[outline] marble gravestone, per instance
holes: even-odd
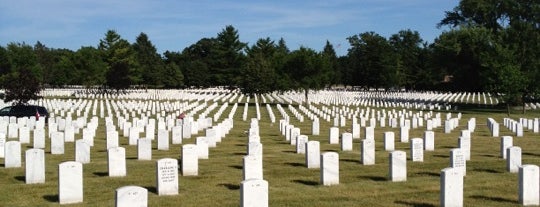
[[[533,205],[537,206],[540,205],[540,171],[538,165],[523,165],[519,167],[519,177],[518,175],[519,185],[518,183],[519,200],[518,198],[520,204],[525,206],[529,205]]]
[[[152,158],[152,139],[148,138],[140,138],[142,139],[138,139],[137,148],[137,156],[138,160],[151,160]]]
[[[320,162],[321,160],[320,169],[320,182],[321,184],[326,186],[339,184],[339,154],[336,152],[325,152],[321,154]]]
[[[7,168],[17,168],[22,166],[21,149],[21,143],[18,141],[9,141],[5,143],[4,156],[4,167]]]
[[[58,180],[59,198],[59,204],[67,204],[78,203],[83,202],[83,167],[81,163],[73,161],[68,161],[59,164]]]
[[[111,177],[121,177],[126,176],[127,172],[126,167],[126,155],[125,148],[121,147],[114,147],[116,148],[111,148],[107,150],[108,152],[108,175]]]
[[[137,186],[122,186],[124,187],[117,188],[115,192],[115,207],[147,207],[148,205],[148,190],[145,188]]]
[[[166,195],[177,195],[179,190],[178,183],[178,162],[176,159],[168,158],[164,158],[157,161],[156,172],[156,177],[157,192],[159,196]]]
[[[306,155],[305,153],[306,164],[307,168],[320,168],[320,142],[318,141],[308,141],[306,144]]]
[[[45,153],[43,149],[30,149],[26,151],[25,155],[25,180],[26,184],[46,183],[45,182]]]
[[[186,144],[182,146],[182,175],[185,176],[197,176],[198,174],[198,147],[194,144]]]
[[[463,177],[462,170],[454,168],[448,167],[450,168],[445,168],[441,171],[440,180],[440,207],[446,207],[463,206]]]
[[[406,152],[402,151],[393,151],[389,153],[389,179],[393,182],[397,182],[406,181],[407,179],[407,173],[406,160],[407,162],[406,156]]]
[[[248,179],[250,180],[245,180],[241,182],[240,187],[240,207],[269,207],[269,197],[268,182],[264,180],[260,179]]]

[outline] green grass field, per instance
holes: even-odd
[[[272,109],[277,119],[276,123],[271,123],[265,105],[261,105],[260,135],[264,151],[264,179],[269,182],[269,206],[439,206],[440,170],[449,166],[449,150],[458,146],[458,137],[470,117],[476,117],[477,121],[476,131],[472,135],[471,159],[467,164],[467,175],[464,179],[464,206],[518,206],[518,176],[506,171],[506,163],[499,155],[500,138],[490,137],[486,124],[486,117],[494,117],[501,125],[501,136],[513,134],[502,125],[502,118],[507,116],[504,112],[495,112],[482,109],[469,109],[465,111],[458,127],[449,134],[443,134],[443,126],[435,129],[435,151],[424,152],[424,162],[407,162],[407,182],[388,182],[388,152],[383,150],[383,131],[394,131],[396,135],[396,150],[405,150],[410,157],[409,143],[399,143],[399,129],[376,127],[375,132],[376,138],[376,165],[365,166],[360,163],[360,139],[354,139],[354,150],[350,152],[342,152],[339,145],[328,145],[329,129],[333,123],[321,120],[321,132],[319,136],[311,136],[311,122],[308,118],[301,124],[283,104],[284,109],[291,117],[290,123],[300,128],[302,133],[308,135],[310,140],[318,140],[321,144],[321,151],[337,151],[340,157],[340,184],[335,186],[323,186],[319,184],[320,169],[309,169],[305,167],[304,155],[295,153],[295,148],[288,143],[279,131],[279,120],[281,116],[274,105]],[[171,145],[169,151],[157,151],[157,143],[153,143],[153,161],[137,161],[136,146],[127,146],[127,138],[120,136],[120,145],[126,148],[127,168],[127,176],[111,178],[107,176],[107,160],[104,119],[100,119],[100,125],[95,136],[95,145],[91,150],[91,163],[83,165],[84,193],[84,202],[73,206],[114,206],[115,189],[123,186],[132,185],[142,186],[149,190],[149,206],[238,206],[240,197],[239,185],[242,180],[242,159],[247,150],[247,136],[244,132],[249,128],[249,119],[255,117],[255,106],[250,104],[247,121],[242,121],[243,104],[239,104],[234,117],[234,127],[216,148],[210,148],[209,160],[199,160],[199,176],[187,177],[179,176],[179,195],[171,196],[158,196],[156,190],[156,160],[163,158],[171,158],[180,159],[181,145]],[[4,169],[4,159],[0,159],[0,206],[58,206],[58,164],[65,161],[75,160],[74,143],[65,143],[65,155],[51,155],[49,141],[47,138],[46,159],[46,184],[25,184],[25,167]],[[525,130],[525,136],[520,138],[514,137],[513,144],[522,148],[522,163],[540,165],[540,135]],[[422,137],[425,127],[410,130],[410,138]],[[526,115],[514,114],[510,118],[529,117],[540,117],[538,113],[530,112]],[[195,136],[205,136],[203,131],[189,139],[184,139],[184,143],[195,143]],[[24,163],[24,151],[31,148],[32,144],[23,144],[22,149]],[[346,127],[340,128],[340,133],[351,127],[349,119]],[[231,109],[231,104],[221,117],[226,117]],[[447,112],[441,112],[441,117],[445,117]],[[80,139],[82,135],[77,133],[76,138]],[[456,118],[457,112],[452,113]]]

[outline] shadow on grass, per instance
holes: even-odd
[[[225,187],[230,190],[238,190],[240,189],[240,185],[227,183],[222,183],[218,184],[218,186],[222,186]]]
[[[504,173],[493,169],[475,168],[477,169],[473,169],[472,171],[478,172],[493,173],[491,174]]]
[[[378,176],[359,176],[359,178],[372,180],[373,181],[381,182],[382,181],[387,181],[387,178],[386,177]]]
[[[25,176],[15,176],[14,178],[19,181],[25,182],[26,180],[25,181]]]
[[[447,158],[449,158],[449,155],[433,155],[433,157]]]
[[[150,192],[152,193],[157,194],[157,188],[153,186],[144,186],[144,188],[145,188]]]
[[[243,169],[243,166],[239,165],[229,165],[229,167],[236,169]]]
[[[360,160],[350,159],[340,159],[340,161],[345,162],[357,163],[361,164]]]
[[[139,158],[135,157],[128,157],[125,159],[130,160],[135,160]]]
[[[237,144],[234,146],[243,146],[244,147],[248,145],[244,144]]]
[[[454,146],[442,146],[441,148],[451,149],[456,148],[458,147]]]
[[[289,150],[285,150],[281,152],[288,153],[296,153],[296,151]]]
[[[292,182],[293,182],[306,185],[313,186],[319,185],[319,182],[307,180],[292,180]]]
[[[231,154],[236,155],[243,156],[247,155],[247,153],[241,152],[236,152]]]
[[[395,201],[396,204],[407,205],[407,206],[422,207],[435,207],[435,205],[427,203],[415,202],[405,201],[401,201],[401,200],[399,201]]]
[[[0,164],[0,167],[3,167],[1,168],[5,167],[5,164]]]
[[[535,156],[540,157],[540,154],[533,153],[527,152],[521,154],[524,154],[522,155]]]
[[[93,174],[97,176],[102,177],[108,176],[108,172],[94,172]]]
[[[57,194],[53,195],[44,195],[43,198],[48,201],[51,202],[59,202],[59,195]]]
[[[508,199],[500,197],[496,197],[481,195],[473,195],[469,197],[471,198],[481,200],[487,200],[499,202],[505,202],[514,204],[518,202],[517,200]]]
[[[289,162],[285,163],[285,164],[295,167],[301,167],[306,166],[302,163],[296,163]]]
[[[499,157],[499,156],[488,154],[484,154],[480,156],[487,157]]]
[[[414,174],[422,176],[427,176],[440,177],[440,174],[439,173],[427,172],[419,172]]]

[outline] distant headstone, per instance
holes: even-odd
[[[299,135],[301,135],[301,133],[300,128],[296,127],[295,127],[291,129],[291,133],[290,142],[291,145],[296,145],[296,140]]]
[[[198,174],[198,148],[196,145],[192,144],[186,144],[182,146],[182,175],[185,176],[197,176]]]
[[[168,131],[164,129],[160,129],[159,131],[158,129],[157,147],[158,150],[169,150],[169,133]]]
[[[519,167],[519,184],[518,188],[519,196],[519,200],[518,198],[520,204],[525,206],[529,205],[533,205],[537,206],[540,205],[540,177],[540,171],[538,165],[524,165]]]
[[[137,141],[140,137],[140,132],[138,127],[136,126],[134,126],[129,129],[129,139],[128,144],[131,145],[136,145],[137,143]]]
[[[321,166],[320,175],[320,182],[321,184],[326,186],[339,184],[339,154],[336,152],[325,152],[321,154],[320,162],[321,160],[320,168]]]
[[[470,137],[459,137],[458,140],[458,144],[459,146],[463,151],[466,160],[470,160],[471,158],[471,139]]]
[[[312,135],[319,135],[320,131],[320,128],[319,119],[315,119],[312,124]]]
[[[68,161],[59,164],[58,180],[59,198],[59,204],[65,204],[78,203],[83,202],[83,167],[81,163],[73,161]]]
[[[269,207],[269,197],[268,182],[264,180],[260,179],[248,179],[250,180],[245,180],[241,182],[240,189],[240,207]]]
[[[353,138],[351,133],[343,133],[341,137],[341,150],[344,151],[352,151],[353,149]]]
[[[432,131],[425,131],[424,134],[424,141],[423,139],[424,145],[424,149],[427,151],[433,151],[435,150],[434,137],[434,132]]]
[[[412,139],[411,140],[410,146],[411,150],[411,160],[414,162],[423,162],[423,140],[420,138],[414,138]]]
[[[116,147],[108,149],[108,173],[110,177],[121,177],[126,176],[127,172],[126,171],[126,157],[125,148],[121,147]]]
[[[384,132],[384,147],[386,151],[393,151],[395,148],[395,137],[394,132],[390,131],[388,132]]]
[[[43,129],[35,129],[33,132],[33,148],[39,149],[43,149],[46,147],[45,136],[45,130]]]
[[[368,126],[370,127],[365,127],[365,139],[370,139],[374,140],[375,139],[374,134],[374,127],[372,126]]]
[[[147,207],[148,205],[148,190],[145,188],[137,186],[122,186],[124,187],[117,188],[115,192],[115,207]]]
[[[90,148],[91,148],[89,144],[85,142],[87,141],[86,140],[80,139],[75,142],[75,161],[79,162],[83,164],[90,163],[91,159]]]
[[[163,195],[177,195],[179,190],[178,183],[178,162],[176,159],[168,158],[164,158],[157,161],[156,173],[157,177],[156,182],[157,182],[156,186],[158,195],[162,196]]]
[[[320,145],[319,141],[308,141],[306,144],[306,154],[305,159],[306,157],[306,162],[307,168],[320,168]]]
[[[364,139],[363,141],[362,139],[361,146],[362,150],[361,151],[361,161],[363,165],[371,165],[375,164],[375,141],[371,139]]]
[[[243,180],[256,179],[263,179],[263,164],[262,157],[261,157],[254,155],[248,155],[243,157]]]
[[[329,143],[332,144],[339,144],[339,128],[335,127],[331,127],[330,129],[329,136]]]
[[[450,150],[450,167],[461,170],[464,177],[466,174],[466,162],[465,155],[462,148],[455,148]]]
[[[360,128],[360,124],[356,123],[353,123],[352,126],[352,133],[353,139],[359,139],[361,134],[360,132],[361,126]]]
[[[408,143],[409,141],[409,127],[403,126],[400,129],[400,141],[403,143]]]
[[[26,151],[25,155],[25,178],[26,184],[45,183],[45,154],[43,149],[30,149]]]
[[[500,155],[503,159],[507,159],[507,153],[506,149],[512,146],[513,146],[513,138],[510,136],[503,136],[501,137],[500,148]]]
[[[4,136],[0,136],[0,158],[4,158],[5,156],[6,139],[6,137]]]
[[[64,137],[62,132],[56,132],[53,132],[51,138],[51,154],[64,154]]]
[[[111,130],[113,131],[107,131],[106,136],[107,149],[113,148],[114,147],[118,147],[119,145],[119,140],[118,136],[119,136],[117,131],[115,130]]]
[[[196,138],[196,145],[198,149],[198,159],[208,159],[209,155],[209,148],[208,144],[207,137],[203,137],[201,136]]]
[[[396,182],[405,181],[407,180],[406,153],[407,152],[401,151],[393,151],[389,153],[389,178],[392,182]]]
[[[310,140],[309,139],[307,135],[300,135],[295,139],[297,139],[296,144],[296,153],[299,154],[304,154],[306,153],[305,144],[306,143]]]
[[[140,138],[142,139],[138,139],[137,148],[137,159],[140,160],[151,160],[152,158],[152,139],[148,138]]]
[[[182,144],[182,138],[183,140],[182,133],[182,127],[180,126],[174,126],[172,129],[172,144]]]
[[[19,130],[19,140],[21,143],[22,144],[26,144],[30,143],[30,129],[27,127],[20,127]]]

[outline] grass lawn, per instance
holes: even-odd
[[[393,182],[388,180],[388,162],[389,152],[383,151],[383,131],[394,131],[396,136],[396,150],[404,150],[410,159],[410,150],[409,143],[399,143],[399,128],[375,127],[376,153],[376,165],[365,166],[360,163],[360,139],[354,139],[353,151],[342,152],[339,145],[328,145],[329,129],[333,123],[320,120],[320,136],[311,136],[311,121],[307,119],[300,123],[286,106],[282,105],[290,117],[290,123],[300,128],[302,133],[308,135],[309,140],[318,140],[321,144],[321,151],[337,151],[340,157],[340,184],[335,186],[323,186],[319,184],[320,169],[306,169],[304,154],[295,154],[295,147],[289,144],[279,132],[279,121],[282,117],[277,110],[276,105],[272,105],[272,109],[277,119],[276,123],[271,123],[265,105],[260,105],[261,118],[259,122],[261,141],[263,145],[264,177],[269,183],[269,206],[439,206],[440,170],[449,166],[450,149],[457,147],[460,131],[465,129],[467,121],[472,117],[476,117],[477,123],[476,131],[472,134],[471,160],[467,163],[467,174],[464,180],[464,206],[518,206],[518,175],[506,171],[506,161],[499,157],[500,138],[490,137],[486,122],[487,117],[494,117],[501,125],[501,135],[514,135],[502,125],[502,118],[506,116],[505,112],[477,109],[465,109],[459,126],[449,134],[443,134],[443,126],[435,129],[435,151],[424,151],[424,162],[407,162],[407,182]],[[181,145],[170,145],[169,151],[158,151],[154,140],[151,161],[138,161],[136,146],[129,146],[127,138],[120,136],[120,145],[126,148],[127,170],[127,177],[108,177],[104,119],[100,117],[94,146],[91,150],[91,163],[83,165],[84,202],[73,206],[114,206],[115,189],[123,186],[132,185],[144,187],[149,190],[149,206],[238,206],[240,197],[239,185],[242,180],[242,159],[247,150],[247,135],[243,132],[249,129],[249,119],[255,117],[255,105],[249,105],[248,117],[247,121],[242,121],[242,115],[245,105],[239,104],[234,117],[234,127],[216,148],[210,148],[209,160],[199,160],[199,176],[185,177],[179,173],[179,195],[169,196],[158,196],[156,190],[156,160],[163,158],[171,158],[180,159]],[[46,158],[46,184],[25,184],[25,172],[24,165],[20,168],[4,168],[4,159],[0,157],[0,206],[51,206],[58,205],[58,163],[75,160],[74,143],[65,143],[65,155],[50,155],[50,139],[47,139]],[[540,165],[540,135],[525,129],[524,137],[514,137],[513,144],[522,148],[522,163]],[[410,130],[410,138],[422,137],[425,127]],[[529,117],[540,117],[535,111],[527,114],[514,114],[510,118]],[[184,143],[195,143],[195,137],[205,135],[203,130],[189,139],[184,139]],[[24,163],[24,151],[33,147],[31,144],[22,144],[23,161]],[[351,127],[351,120],[347,120],[347,127],[340,127],[340,134]],[[232,107],[231,103],[221,117],[227,117]],[[447,112],[439,112],[444,120]],[[210,112],[210,118],[219,107]],[[76,135],[76,139],[81,139],[82,133]],[[454,118],[458,112],[452,112]]]

